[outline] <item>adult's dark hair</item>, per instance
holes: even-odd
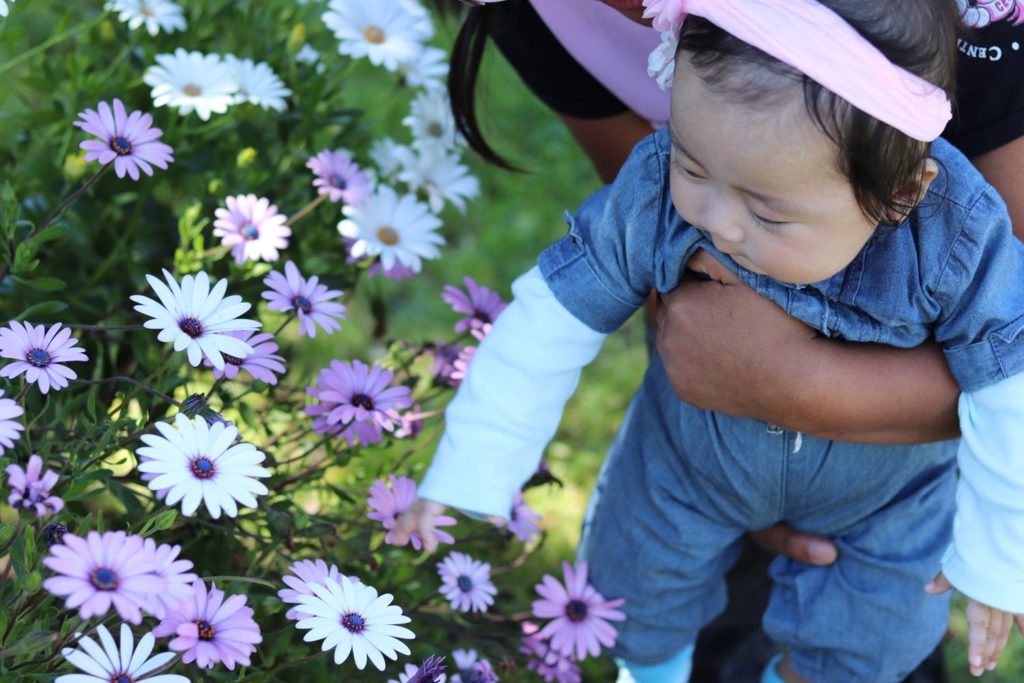
[[[918,198],[905,192],[928,153],[929,144],[918,141],[859,110],[792,67],[725,32],[705,19],[690,15],[681,27],[679,48],[707,85],[742,102],[770,106],[780,91],[780,78],[802,83],[806,108],[814,124],[838,146],[838,167],[850,181],[858,203],[867,217],[885,224],[907,214]],[[954,2],[938,0],[821,0],[884,54],[893,63],[942,88],[952,101],[955,89],[956,47],[959,19]]]
[[[490,32],[491,11],[488,5],[466,8],[462,15],[462,23],[452,47],[447,81],[450,103],[457,130],[462,134],[471,149],[488,162],[508,170],[519,170],[489,144],[480,127],[477,114],[475,94],[481,65]],[[453,0],[430,0],[431,5],[444,17],[458,16],[456,9],[461,7]]]

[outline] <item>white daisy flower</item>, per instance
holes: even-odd
[[[460,163],[459,157],[436,145],[428,145],[417,149],[418,154],[414,156],[411,163],[405,166],[398,176],[399,180],[407,183],[412,190],[426,192],[430,209],[437,214],[443,209],[445,201],[449,201],[461,212],[465,212],[465,201],[479,195],[479,184],[476,178],[469,174],[468,168]]]
[[[437,259],[440,254],[437,245],[444,244],[445,240],[436,230],[442,225],[440,219],[429,211],[428,207],[409,194],[399,197],[393,189],[382,184],[374,194],[358,206],[345,205],[341,211],[348,217],[337,225],[342,236],[355,240],[350,252],[351,256],[357,259],[379,255],[384,270],[391,269],[397,261],[416,272],[421,270],[421,259]]]
[[[410,129],[416,142],[421,145],[430,144],[440,145],[446,149],[454,149],[462,140],[457,131],[446,90],[426,90],[420,92],[412,101],[410,114],[401,121]]]
[[[202,501],[213,518],[219,518],[222,510],[227,516],[236,517],[238,504],[255,509],[258,504],[253,494],[264,495],[269,491],[257,478],[270,476],[271,472],[259,465],[266,457],[250,443],[234,442],[239,433],[236,427],[217,422],[210,425],[202,418],[191,420],[182,413],[177,413],[174,426],[165,422],[154,423],[161,436],[146,433],[139,438],[147,445],[136,450],[140,460],[139,472],[157,474],[155,478],[146,482],[148,487],[155,492],[167,490],[166,504],[171,507],[182,501],[181,512],[187,516],[193,515]]]
[[[445,89],[445,82],[449,69],[447,58],[447,52],[439,48],[428,46],[415,58],[399,62],[398,71],[407,85],[414,88],[422,87],[430,90]]]
[[[67,661],[85,674],[63,674],[55,679],[55,683],[189,683],[189,679],[184,676],[172,674],[145,675],[166,666],[177,654],[173,652],[166,652],[150,657],[156,640],[151,632],[144,635],[136,648],[131,628],[122,622],[120,632],[120,645],[116,642],[105,626],[101,624],[95,628],[103,648],[88,636],[80,636],[78,640],[79,649],[65,648],[60,652]]]
[[[9,12],[8,3],[13,4],[16,0],[0,0],[0,17],[6,17]]]
[[[389,137],[376,139],[370,146],[369,155],[383,177],[390,178],[406,166],[411,165],[414,161],[414,154],[409,147],[399,144]]]
[[[303,637],[306,642],[323,640],[322,651],[334,648],[334,662],[340,665],[351,655],[357,668],[364,669],[368,658],[381,672],[385,667],[384,656],[396,661],[398,653],[409,655],[410,649],[398,639],[412,639],[416,636],[409,629],[396,625],[410,622],[409,617],[404,616],[400,607],[391,604],[393,597],[389,594],[379,595],[375,589],[364,584],[347,581],[337,582],[326,576],[321,586],[315,583],[307,584],[314,594],[295,596],[303,617],[295,626],[299,629],[310,629]]]
[[[211,290],[208,276],[203,272],[183,277],[180,285],[167,270],[163,270],[166,285],[154,276],[146,275],[147,280],[159,298],[159,302],[142,295],[131,295],[131,300],[139,304],[133,309],[152,318],[144,323],[145,328],[161,330],[157,338],[163,342],[173,342],[175,351],[187,350],[190,365],[197,367],[205,356],[215,368],[222,370],[224,366],[223,354],[243,359],[254,351],[250,345],[225,333],[231,331],[260,329],[261,322],[238,318],[251,307],[236,295],[224,296],[227,284],[227,279],[220,279]]]
[[[239,59],[230,54],[225,56],[225,64],[231,67],[237,88],[234,103],[238,104],[247,102],[264,108],[282,112],[288,108],[284,98],[291,96],[292,91],[288,89],[267,63],[263,62],[255,63],[250,59]]]
[[[315,69],[317,73],[321,73],[325,70],[325,66],[320,60],[320,53],[308,43],[305,43],[295,56],[295,60],[300,63],[315,65]]]
[[[420,5],[409,0],[330,0],[328,11],[323,16],[323,21],[334,33],[339,42],[339,53],[356,58],[367,57],[375,66],[382,66],[391,71],[397,71],[400,63],[414,58],[423,50],[423,43],[433,37],[434,30],[429,16]]]
[[[144,75],[143,81],[152,87],[151,94],[155,106],[176,106],[180,114],[186,115],[194,111],[204,121],[209,120],[211,113],[224,113],[233,102],[237,86],[232,68],[223,62],[220,56],[215,54],[205,55],[197,51],[189,52],[179,47],[174,54],[161,54],[156,56],[157,65],[149,67]]]
[[[109,0],[106,4],[106,10],[118,12],[118,20],[127,23],[130,29],[134,30],[144,25],[148,33],[152,36],[156,36],[161,30],[168,33],[178,30],[186,30],[186,24],[182,8],[170,0]]]

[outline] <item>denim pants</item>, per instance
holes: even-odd
[[[824,440],[782,430],[762,422],[700,410],[678,400],[655,353],[652,362],[616,436],[588,509],[579,556],[589,562],[591,582],[607,598],[626,598],[627,621],[616,624],[619,635],[611,654],[639,664],[665,661],[695,641],[698,631],[722,611],[727,600],[724,575],[738,555],[743,533],[784,521],[800,531],[825,535],[835,541],[840,557],[831,567],[815,567],[779,556],[771,565],[773,588],[764,619],[766,634],[789,651],[795,670],[817,683],[883,683],[900,681],[935,648],[945,632],[950,598],[927,595],[922,588],[940,569],[940,559],[949,542],[955,502],[955,442],[902,446],[879,446]]]

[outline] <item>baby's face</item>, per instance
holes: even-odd
[[[768,107],[738,103],[708,87],[679,55],[673,87],[670,132],[673,142],[670,184],[673,204],[683,218],[706,233],[718,249],[749,270],[787,282],[805,284],[826,279],[848,266],[876,229],[876,223],[864,216],[855,199],[851,185],[837,167],[837,147],[816,128],[806,112],[801,87],[793,83],[791,98]]]

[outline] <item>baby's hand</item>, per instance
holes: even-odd
[[[435,518],[443,513],[445,509],[444,505],[435,501],[417,498],[411,507],[396,518],[395,524],[391,530],[392,541],[395,545],[403,546],[407,543],[414,532],[418,532],[425,549],[429,552],[433,552],[437,547],[438,543],[434,523]]]
[[[994,670],[999,658],[1008,641],[1009,634],[1015,620],[1020,631],[1024,632],[1024,615],[1017,615],[997,609],[968,598],[966,613],[968,625],[968,662],[971,674],[979,677],[987,670]],[[924,588],[928,593],[937,595],[946,592],[952,587],[941,572]]]

